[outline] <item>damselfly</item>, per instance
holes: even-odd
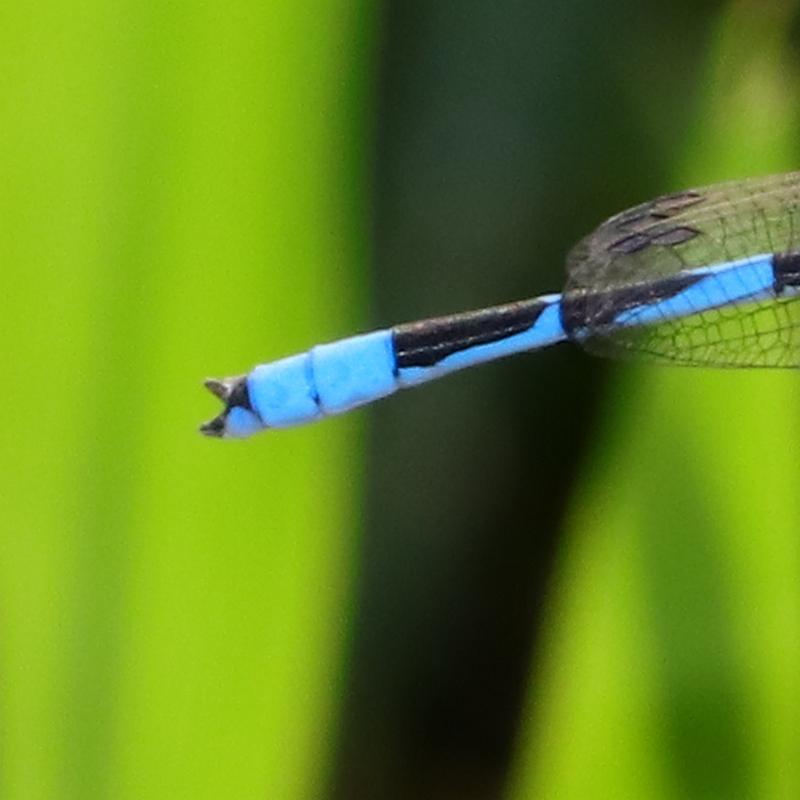
[[[611,217],[573,249],[567,260],[568,279],[564,291],[494,307],[406,324],[317,346],[307,352],[255,367],[249,374],[205,383],[225,404],[223,412],[200,428],[205,435],[242,438],[262,429],[296,425],[347,411],[397,391],[482,362],[571,340],[594,353],[617,356],[637,354],[657,362],[716,367],[800,367],[800,172],[781,175],[719,184],[663,196]]]

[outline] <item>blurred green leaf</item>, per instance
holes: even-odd
[[[8,4],[0,11],[3,123],[0,138],[0,249],[5,297],[0,317],[7,423],[2,440],[3,531],[0,540],[0,674],[0,796],[5,798],[308,797],[316,792],[326,772],[347,617],[353,536],[358,529],[361,466],[358,423],[349,419],[240,447],[202,439],[196,425],[216,411],[199,383],[205,375],[241,372],[255,363],[352,328],[363,305],[365,121],[372,19],[366,5],[349,3],[79,3],[48,2],[34,6]]]

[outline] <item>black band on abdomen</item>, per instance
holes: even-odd
[[[533,326],[543,311],[548,305],[547,301],[538,298],[485,309],[396,326],[391,332],[397,368],[418,367],[430,367],[452,354],[472,347],[497,341],[522,332]]]

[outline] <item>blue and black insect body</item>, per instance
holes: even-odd
[[[576,342],[593,353],[614,356],[639,355],[656,362],[713,367],[800,367],[800,172],[714,185],[663,196],[611,217],[571,251],[567,263],[568,280],[564,292],[469,312],[402,325],[317,346],[307,352],[262,365],[241,377],[206,381],[206,386],[226,404],[223,412],[200,429],[209,436],[244,437],[263,429],[293,426],[342,413],[395,392],[480,363],[566,341]]]

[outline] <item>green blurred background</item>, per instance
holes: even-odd
[[[800,9],[794,0],[645,3],[622,0],[391,2],[44,2],[0,7],[0,346],[5,377],[0,484],[4,510],[0,541],[0,798],[388,798],[795,798],[800,796],[800,378],[791,373],[726,373],[610,365],[564,347],[486,367],[340,419],[238,443],[202,439],[194,430],[216,407],[199,383],[357,330],[558,290],[568,246],[610,213],[661,193],[720,179],[794,169],[800,154]]]

